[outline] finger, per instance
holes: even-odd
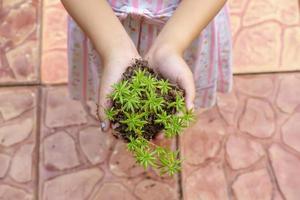
[[[195,91],[195,87],[193,75],[186,63],[182,59],[182,65],[185,65],[183,74],[179,75],[176,82],[185,92],[185,96],[186,108],[189,110],[194,108]]]
[[[115,72],[113,71],[104,70],[102,74],[101,83],[100,81],[99,99],[98,97],[99,109],[100,125],[103,131],[108,131],[110,127],[110,122],[107,118],[106,113],[105,111],[111,107],[111,100],[109,99],[109,95],[112,91],[112,85],[120,80],[120,76],[119,74],[115,74]]]

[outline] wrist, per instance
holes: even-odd
[[[107,45],[105,45],[105,48],[97,48],[97,44],[96,47],[96,49],[100,56],[102,61],[104,64],[107,63],[111,62],[113,60],[126,59],[130,59],[134,58],[139,57],[139,55],[134,44],[133,43],[130,38],[128,40],[127,38],[122,40],[120,38],[115,40],[109,41],[108,40]]]
[[[155,65],[155,63],[153,63],[153,61],[158,60],[163,60],[168,57],[173,56],[180,56],[182,53],[180,49],[173,45],[169,43],[164,43],[166,42],[161,43],[155,42],[151,47],[145,57],[148,61]]]

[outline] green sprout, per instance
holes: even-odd
[[[165,129],[166,129],[164,133],[167,138],[171,138],[177,135],[182,131],[183,127],[181,122],[181,118],[179,116],[173,115],[170,119],[168,124],[166,125]]]
[[[169,84],[168,80],[163,80],[163,79],[159,81],[158,82],[157,86],[160,90],[162,95],[167,94],[171,88],[170,84]]]
[[[128,81],[123,81],[121,82],[113,85],[113,87],[114,91],[111,96],[114,101],[120,101],[121,104],[125,103],[124,102],[124,98],[125,96],[130,94],[129,86],[128,85]]]
[[[156,114],[158,111],[162,111],[162,108],[165,102],[164,98],[162,97],[158,97],[156,93],[152,91],[146,94],[147,95],[147,99],[144,103],[144,109],[147,110],[154,111]]]
[[[134,110],[136,107],[137,109],[140,102],[140,100],[137,94],[135,93],[134,92],[133,94],[126,96],[123,107],[125,111],[129,111],[134,112]]]
[[[162,111],[162,113],[157,115],[158,117],[159,118],[155,120],[156,123],[160,123],[166,126],[168,123],[168,119],[169,121],[170,117],[167,113],[166,111]]]
[[[106,110],[105,111],[106,115],[109,120],[113,120],[116,115],[118,112],[117,110],[116,110],[112,107]]]
[[[156,88],[157,83],[157,79],[155,77],[149,76],[145,76],[143,80],[143,82],[141,82],[141,86],[143,86],[148,90],[150,91],[154,91]]]
[[[182,161],[179,157],[179,151],[175,151],[156,145],[149,139],[155,137],[156,132],[163,130],[166,138],[170,139],[179,135],[189,124],[194,118],[193,110],[186,110],[182,91],[178,88],[170,84],[168,80],[161,78],[143,65],[143,62],[136,61],[135,69],[130,72],[131,76],[126,76],[126,80],[122,80],[118,83],[113,85],[113,93],[109,96],[113,106],[105,111],[108,119],[117,125],[117,130],[120,134],[127,142],[127,150],[132,153],[137,163],[146,169],[150,167],[159,170],[161,175],[166,174],[172,176],[180,171]]]
[[[127,125],[128,126],[127,130],[132,131],[140,131],[143,126],[148,122],[144,120],[143,119],[144,114],[132,113],[130,114],[125,112],[125,114],[127,118],[126,120],[119,121],[122,123]]]
[[[175,107],[177,111],[179,111],[183,109],[185,105],[184,100],[184,98],[177,93],[176,96],[176,100],[168,105],[168,107]]]

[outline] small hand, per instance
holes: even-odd
[[[169,79],[170,83],[175,83],[185,91],[185,100],[187,109],[193,109],[194,105],[195,93],[195,87],[194,82],[193,75],[190,69],[181,55],[172,48],[159,46],[158,47],[154,47],[150,49],[148,53],[146,54],[145,59],[148,60],[150,67],[155,71],[161,74],[165,78]]]
[[[131,65],[135,58],[140,58],[139,54],[138,53],[135,48],[131,47],[127,48],[120,48],[115,52],[111,53],[109,57],[104,59],[103,66],[103,71],[101,72],[101,76],[99,96],[98,100],[99,108],[99,116],[101,121],[100,125],[103,131],[107,131],[110,127],[110,123],[106,116],[105,111],[105,110],[111,106],[111,102],[108,97],[110,93],[111,93],[113,89],[112,87],[115,83],[119,82],[122,78],[122,74],[126,71],[127,67]]]

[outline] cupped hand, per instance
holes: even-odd
[[[107,109],[111,106],[111,102],[108,96],[112,93],[113,89],[112,87],[115,83],[119,82],[122,78],[122,74],[126,71],[127,67],[130,66],[135,59],[140,57],[135,47],[131,46],[127,48],[119,48],[115,51],[111,53],[104,59],[103,63],[103,67],[101,72],[100,85],[98,101],[99,109],[98,111],[101,123],[100,125],[103,131],[107,131],[110,127],[110,123],[106,116],[105,111]]]
[[[194,107],[195,91],[195,87],[193,75],[190,69],[180,53],[176,52],[173,48],[166,46],[151,47],[149,51],[145,56],[145,59],[148,60],[150,68],[159,73],[165,78],[166,78],[172,83],[176,84],[185,91],[185,100],[187,109],[193,109]]]

